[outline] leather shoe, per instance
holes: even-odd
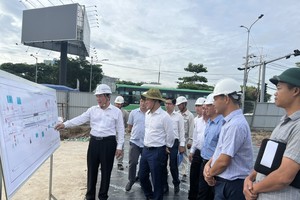
[[[178,186],[174,186],[174,193],[177,194],[179,193],[180,189],[179,184]]]
[[[118,170],[124,170],[124,168],[122,164],[118,164]]]
[[[135,184],[129,181],[126,186],[125,189],[126,191],[130,191],[132,187],[133,184]]]
[[[181,181],[183,182],[187,182],[187,176],[185,175],[183,175]]]

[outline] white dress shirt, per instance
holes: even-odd
[[[203,117],[197,117],[193,120],[195,120],[195,125],[193,135],[193,141],[192,146],[190,152],[190,153],[194,153],[196,149],[201,150],[203,146],[204,140],[204,136],[206,125],[206,123]]]
[[[166,146],[171,148],[173,146],[174,142],[174,135],[171,117],[170,118],[169,114],[160,107],[156,110],[152,114],[149,109],[146,113],[145,118],[145,130],[144,145],[148,147],[160,147],[166,145]]]
[[[81,125],[87,122],[90,122],[91,131],[90,134],[94,136],[99,137],[117,136],[117,149],[122,150],[122,148],[124,141],[124,134],[125,130],[124,129],[123,118],[122,113],[120,109],[112,105],[109,105],[105,110],[101,109],[99,105],[95,106],[91,106],[87,111],[80,115],[72,119],[65,122],[64,121],[65,128],[67,128]]]
[[[178,139],[179,141],[179,146],[185,146],[185,139],[184,124],[184,120],[181,114],[177,112],[173,111],[170,115],[171,119],[173,123],[174,136],[175,138],[173,139]]]

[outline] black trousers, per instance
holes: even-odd
[[[200,155],[200,150],[197,149],[194,154],[193,157],[190,168],[190,189],[188,195],[188,199],[191,200],[196,200],[198,195],[199,187],[199,182],[201,167],[203,161]]]
[[[88,167],[87,176],[87,187],[86,200],[95,200],[96,188],[97,180],[98,176],[99,164],[101,168],[101,182],[100,186],[99,195],[98,194],[99,199],[108,199],[108,193],[110,181],[111,173],[113,166],[116,149],[117,144],[115,136],[103,137],[103,138],[91,136],[88,148],[87,157],[87,169]]]

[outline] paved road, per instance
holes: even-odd
[[[128,141],[129,139],[127,135],[125,140],[124,159],[124,164],[125,170],[121,171],[117,169],[117,161],[115,160],[111,178],[111,180],[109,192],[109,199],[114,200],[125,200],[123,199],[138,200],[145,199],[144,195],[138,182],[133,185],[131,190],[128,193],[125,189],[125,187],[128,181],[128,149],[129,143]],[[164,195],[164,199],[167,200],[171,200],[187,199],[189,187],[189,180],[185,183],[182,182],[180,185],[180,190],[179,194],[175,195],[174,192],[174,187],[172,183],[172,178],[170,174],[168,177],[169,188],[169,192],[168,193]],[[254,146],[253,145],[254,155],[255,159],[258,151],[258,147]],[[97,186],[97,190],[98,192],[100,186],[99,180]],[[101,176],[100,172],[98,176]]]

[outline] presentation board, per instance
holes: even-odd
[[[2,169],[2,174],[7,197],[10,199],[17,190],[44,162],[60,146],[60,139],[59,132],[53,129],[57,122],[58,118],[56,94],[55,90],[39,84],[34,83],[6,72],[0,70],[0,148],[0,153]]]

